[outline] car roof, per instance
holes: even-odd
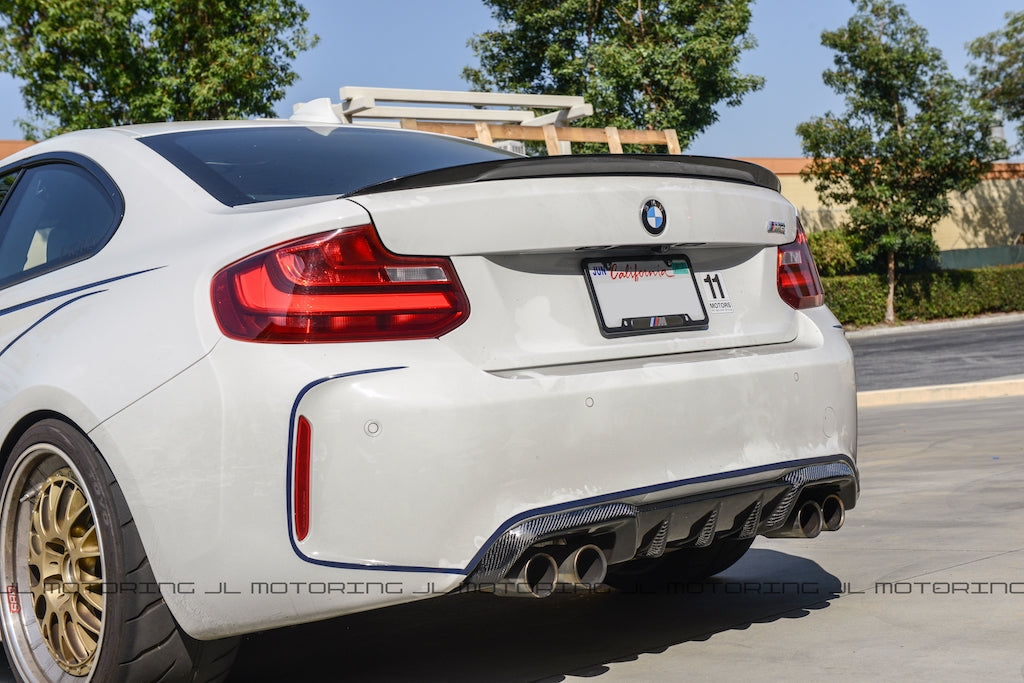
[[[303,128],[321,131],[330,131],[338,128],[361,129],[371,133],[375,131],[390,131],[404,134],[437,137],[434,133],[410,130],[348,124],[324,123],[284,119],[246,119],[238,120],[182,121],[135,124],[112,127],[76,130],[39,141],[4,158],[0,158],[0,168],[15,164],[25,159],[53,152],[81,152],[84,147],[91,147],[97,144],[119,144],[117,140],[139,140],[163,134],[213,130],[233,130],[259,128]]]
[[[138,124],[134,124],[92,131],[78,131],[79,133],[98,132],[104,130],[115,131],[122,134],[134,137],[144,137],[169,133],[177,133],[190,131],[266,127],[299,127],[333,129],[341,126],[371,128],[367,126],[354,126],[348,124],[315,123],[283,119],[246,119],[242,120],[180,121]]]

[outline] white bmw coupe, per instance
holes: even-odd
[[[842,329],[828,309],[799,219],[772,172],[746,162],[686,156],[616,155],[525,158],[472,142],[417,132],[283,121],[161,124],[69,133],[0,160],[0,574],[3,582],[2,637],[11,667],[24,680],[219,680],[226,676],[241,634],[464,590],[533,597],[594,586],[705,579],[735,563],[757,535],[807,538],[838,529],[857,497],[855,369]]]

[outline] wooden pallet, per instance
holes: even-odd
[[[681,148],[675,130],[618,129],[614,127],[590,128],[548,125],[536,126],[505,124],[496,124],[478,121],[474,123],[459,123],[416,120],[418,119],[401,119],[401,127],[411,129],[477,140],[485,144],[493,144],[497,140],[544,141],[549,155],[562,155],[561,142],[582,142],[607,144],[611,153],[622,154],[624,144],[664,146],[670,154],[681,154]]]

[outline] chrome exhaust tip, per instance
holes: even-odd
[[[791,516],[784,526],[776,530],[766,533],[765,537],[778,538],[816,538],[822,530],[824,525],[824,520],[821,506],[817,502],[809,500],[801,505]]]
[[[835,494],[830,494],[821,502],[821,507],[823,518],[823,530],[828,531],[836,531],[842,527],[845,521],[845,506],[841,498]]]
[[[544,553],[536,553],[515,567],[505,578],[494,585],[494,594],[511,597],[543,598],[549,596],[554,592],[559,572],[559,565],[551,555]]]
[[[558,566],[558,584],[591,589],[598,587],[605,579],[607,572],[607,560],[603,551],[595,545],[589,544],[575,549],[566,556]]]

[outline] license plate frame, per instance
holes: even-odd
[[[606,337],[630,336],[707,329],[709,320],[691,263],[685,255],[654,257],[648,255],[622,256],[611,258],[593,258],[582,261],[582,268],[601,332]]]

